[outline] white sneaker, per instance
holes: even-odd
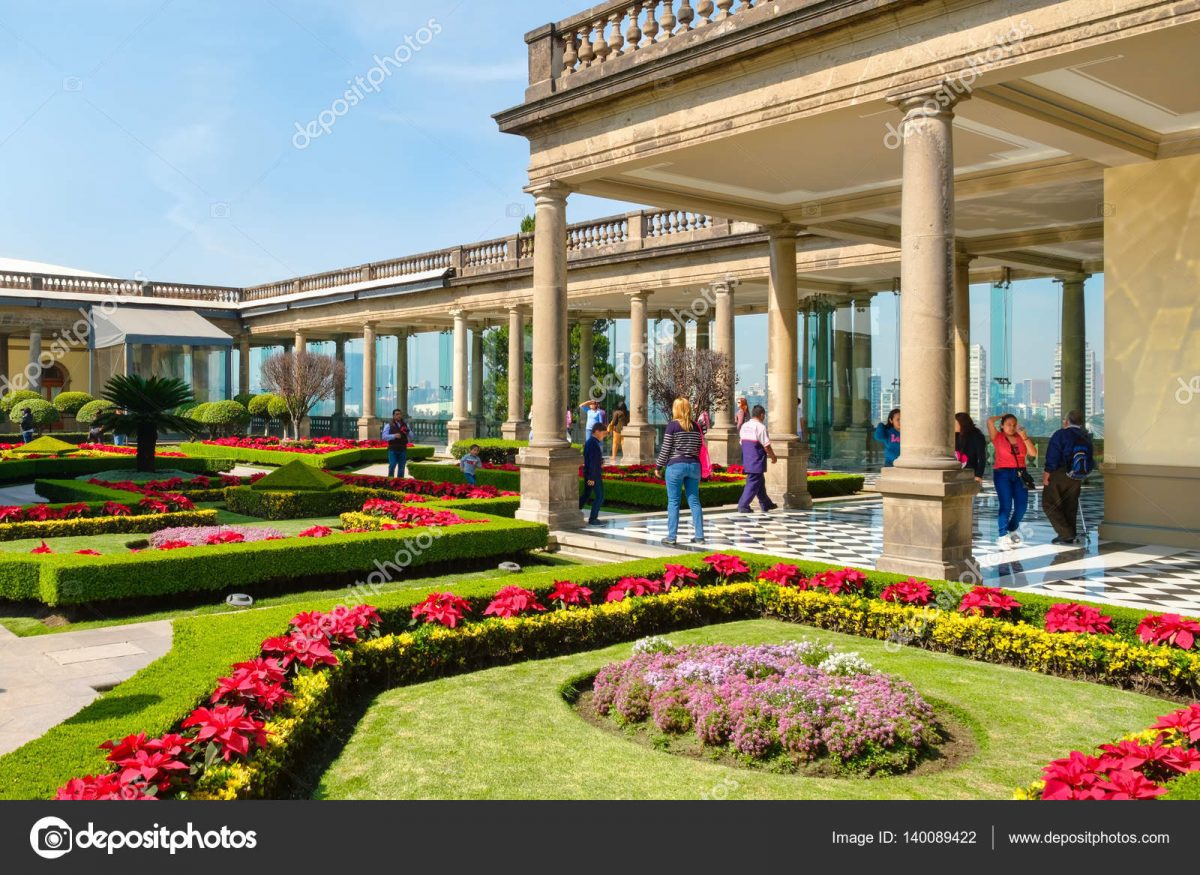
[[[1003,549],[1010,549],[1015,545],[1010,535],[1006,534],[997,538],[997,546]]]
[[[1024,543],[1024,537],[1018,532],[1014,531],[1009,534],[1009,540],[1013,546],[1018,546]]]

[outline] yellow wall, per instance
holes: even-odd
[[[1175,544],[1200,545],[1200,382],[1200,155],[1109,169],[1105,172],[1105,441],[1106,536]]]

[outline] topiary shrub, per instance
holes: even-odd
[[[115,408],[115,403],[104,399],[97,399],[84,404],[75,414],[77,422],[81,424],[91,424],[99,414],[105,411],[111,410]]]
[[[10,413],[14,404],[24,400],[41,400],[42,397],[40,393],[32,390],[18,390],[9,393],[0,398],[0,411],[6,413]]]
[[[269,415],[271,418],[286,422],[290,421],[290,414],[285,399],[279,396],[272,395],[267,407]]]
[[[257,417],[266,417],[270,416],[269,409],[270,402],[278,396],[269,393],[262,393],[264,394],[255,395],[250,398],[246,405],[251,415]]]
[[[255,396],[250,393],[240,393],[235,395],[233,399],[244,406],[248,407],[251,400]]]
[[[250,420],[251,416],[247,408],[239,402],[231,400],[223,400],[200,405],[192,414],[192,418],[208,426],[213,434],[220,436],[232,434],[243,430]]]
[[[40,427],[51,426],[61,419],[61,413],[54,405],[40,398],[34,398],[19,401],[12,406],[10,413],[10,420],[14,423],[19,425],[24,409],[32,410],[35,426]]]
[[[53,405],[65,415],[77,415],[80,409],[94,400],[93,396],[85,392],[62,392],[53,399]]]

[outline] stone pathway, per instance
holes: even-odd
[[[172,643],[172,626],[167,620],[147,623],[21,638],[0,627],[0,754],[6,753],[39,736],[76,713],[99,696],[101,691],[125,680],[169,651]]]

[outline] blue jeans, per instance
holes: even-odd
[[[746,484],[738,503],[738,509],[749,510],[754,500],[758,499],[762,510],[766,511],[775,507],[767,494],[765,484],[765,474],[748,472],[746,476]]]
[[[35,432],[34,430],[27,430],[22,432],[23,443],[28,444],[33,440]]]
[[[404,477],[406,465],[406,450],[399,451],[390,449],[388,451],[388,477]]]
[[[465,483],[472,486],[476,485],[476,474],[472,471],[468,471],[464,470],[463,475]]]
[[[589,522],[594,522],[598,521],[600,509],[603,503],[604,497],[603,480],[596,479],[593,486],[586,486],[586,480],[580,499],[579,506],[581,510],[588,502],[591,498],[591,508],[589,518]]]
[[[677,537],[681,497],[681,489],[686,495],[688,505],[691,511],[695,539],[704,539],[702,511],[699,498],[699,487],[701,476],[700,463],[696,461],[670,464],[666,468],[665,475],[668,503],[668,540],[675,541]]]
[[[998,532],[1001,537],[1018,529],[1026,513],[1028,502],[1028,492],[1015,468],[994,468],[994,479],[999,505]]]

